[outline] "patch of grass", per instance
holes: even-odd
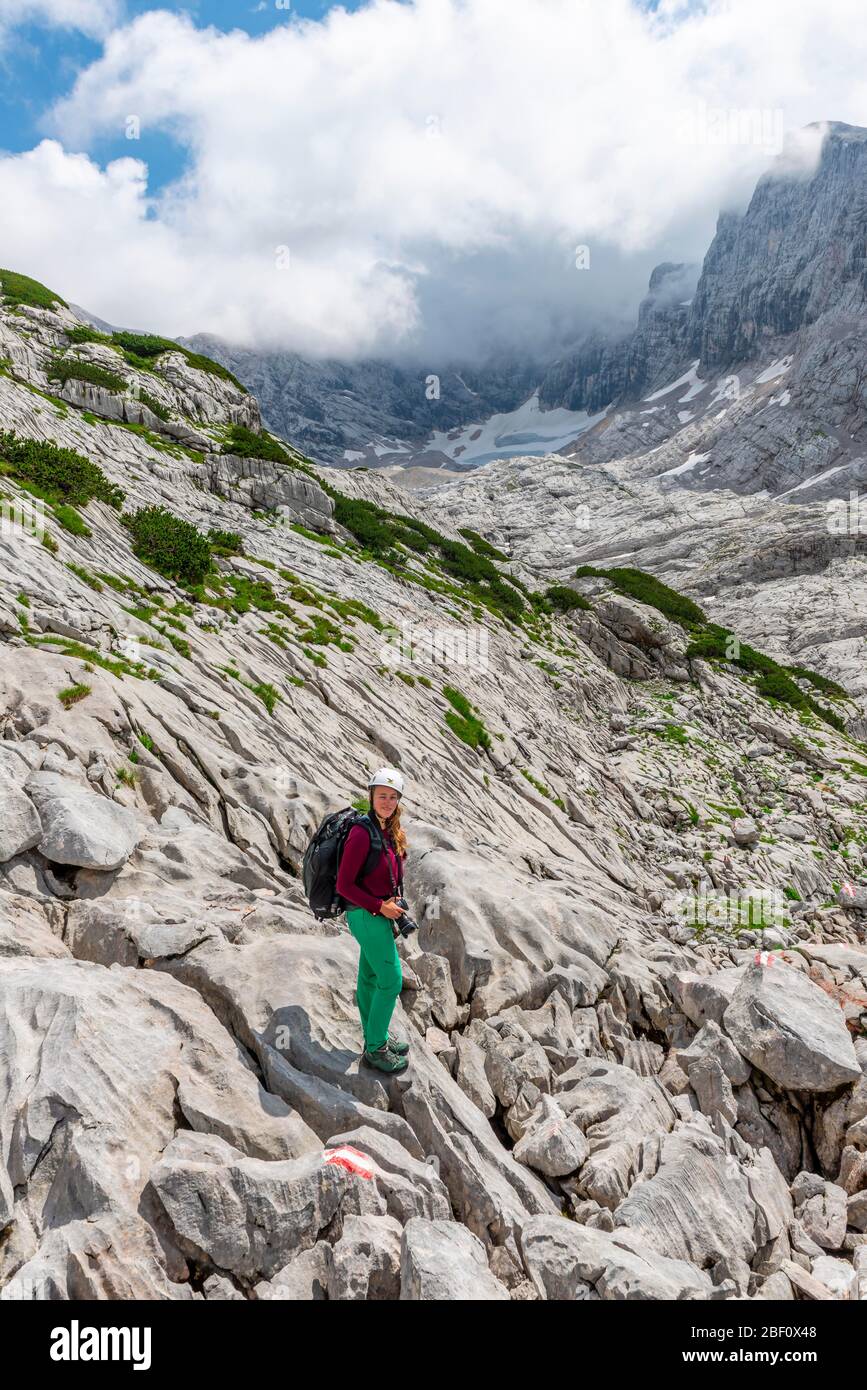
[[[155,624],[158,630],[166,637],[173,648],[179,654],[187,659],[191,659],[191,651],[189,643],[184,639],[177,637],[163,626]]]
[[[52,510],[54,515],[64,529],[74,535],[86,538],[91,536],[92,532],[75,508],[66,504],[58,503],[53,506]]]
[[[58,295],[39,282],[25,275],[5,269],[0,269],[0,286],[3,298],[15,305],[27,305],[51,309],[57,305],[68,307],[65,301]]]
[[[122,658],[108,658],[96,649],[58,634],[42,634],[37,638],[30,639],[31,645],[59,647],[63,655],[93,664],[84,669],[91,669],[95,664],[121,679],[126,673],[142,679],[148,676],[153,676],[155,672],[149,672],[139,663],[133,664]]]
[[[442,693],[453,708],[445,713],[446,723],[459,738],[474,749],[482,747],[488,750],[491,746],[491,737],[470,701],[454,687],[445,686]]]
[[[66,710],[70,709],[74,704],[83,699],[91,693],[91,686],[79,683],[64,689],[58,692],[58,698]]]
[[[303,536],[324,546],[332,547],[336,544],[333,535],[320,533],[313,531],[299,523],[290,523],[290,529],[294,532]]]
[[[149,735],[141,732],[137,732],[137,737],[139,741],[146,750],[153,753],[155,747],[153,738]]]
[[[689,740],[683,727],[674,723],[666,723],[665,727],[661,730],[651,730],[660,738],[671,743],[683,746],[688,744]]]
[[[280,694],[272,684],[249,684],[245,682],[250,690],[260,698],[267,709],[270,715],[273,715],[274,708],[281,697]]]
[[[253,579],[243,575],[228,575],[225,582],[232,591],[231,596],[223,603],[236,613],[243,614],[253,609],[264,612],[287,611],[278,599],[270,581],[263,579]]]
[[[520,770],[523,776],[543,795],[548,799],[552,799],[550,790],[544,784],[539,781],[530,773],[528,769],[522,768]]]
[[[103,592],[103,585],[100,580],[96,578],[85,569],[72,562],[67,562],[67,568],[79,578],[87,585],[96,592]]]
[[[846,764],[857,774],[863,777],[867,777],[867,765],[850,758],[845,757],[841,757],[840,762]]]

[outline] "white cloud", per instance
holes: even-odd
[[[423,350],[459,356],[498,335],[525,345],[579,318],[633,309],[653,259],[700,259],[720,206],[742,203],[786,134],[823,117],[867,123],[867,43],[860,0],[710,0],[702,9],[667,0],[652,14],[624,0],[543,0],[508,6],[500,0],[376,0],[361,12],[333,11],[323,24],[290,22],[259,38],[205,28],[165,11],[151,12],[108,35],[103,53],[52,115],[51,133],[60,141],[0,161],[1,261],[26,269],[110,320],[182,334],[199,330],[311,352]],[[190,150],[190,172],[175,186],[149,201],[142,164],[126,158],[101,169],[75,151],[97,136],[122,134],[131,115],[147,129],[167,130]],[[576,245],[590,247],[590,270],[574,269]],[[288,247],[288,268],[278,269],[277,247]]]
[[[4,41],[9,32],[20,24],[32,22],[48,26],[75,29],[93,37],[101,37],[118,21],[121,11],[120,0],[0,0],[0,42]]]

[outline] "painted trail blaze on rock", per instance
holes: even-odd
[[[323,1163],[341,1167],[366,1179],[372,1179],[374,1175],[374,1165],[372,1160],[360,1150],[348,1145],[344,1145],[337,1148],[325,1149],[323,1153]]]

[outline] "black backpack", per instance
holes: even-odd
[[[350,806],[326,817],[321,823],[309,843],[302,862],[302,876],[305,893],[315,917],[320,920],[339,916],[349,904],[337,893],[336,882],[340,860],[347,835],[354,825],[364,825],[370,836],[371,846],[359,878],[363,878],[375,868],[384,847],[384,839],[376,818],[369,813],[360,813]]]

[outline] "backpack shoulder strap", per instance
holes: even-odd
[[[378,864],[380,855],[384,847],[384,840],[379,826],[374,817],[367,813],[363,813],[355,823],[365,827],[370,837],[370,849],[360,878],[367,876]]]

